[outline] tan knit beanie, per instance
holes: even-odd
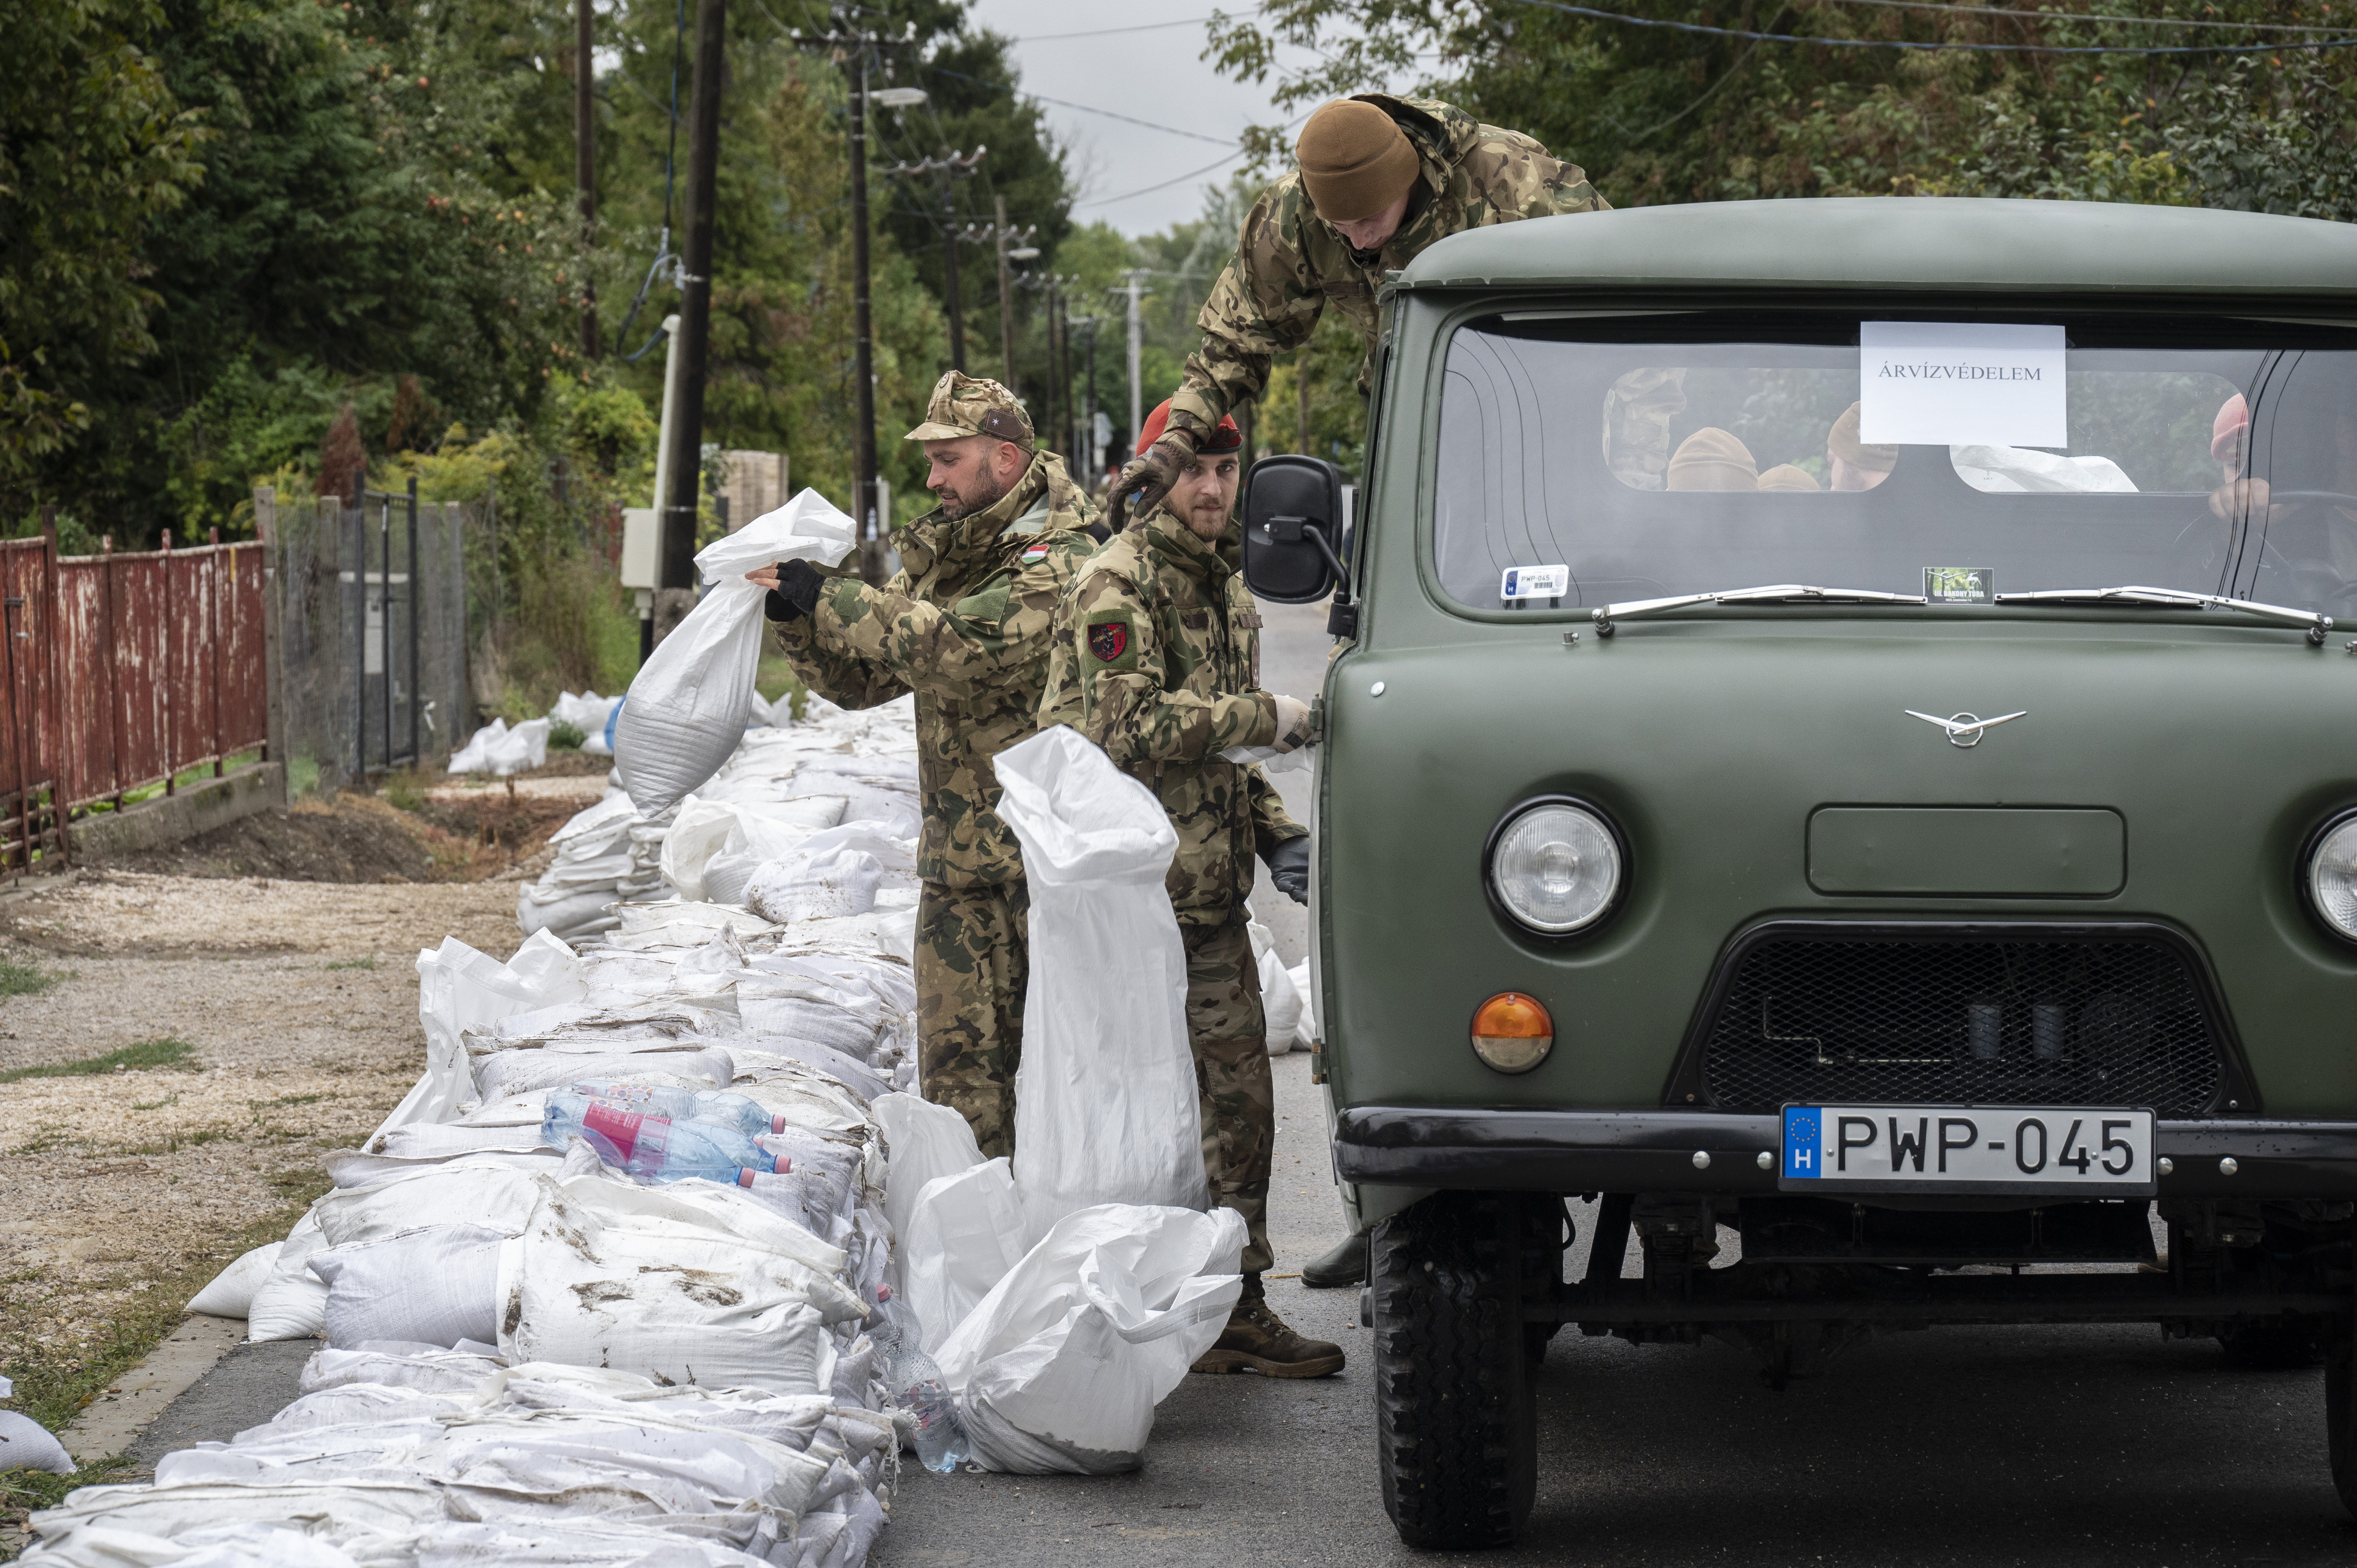
[[[1355,222],[1381,213],[1412,187],[1421,163],[1413,143],[1392,117],[1372,102],[1345,99],[1328,102],[1310,115],[1296,146],[1304,181],[1318,215],[1331,222]]]
[[[1821,489],[1820,484],[1807,471],[1792,464],[1783,464],[1770,468],[1759,476],[1757,489],[1761,491],[1796,491],[1815,492]]]
[[[1717,427],[1704,427],[1687,437],[1669,460],[1665,487],[1672,491],[1749,491],[1758,488],[1757,462],[1748,448],[1730,433]]]

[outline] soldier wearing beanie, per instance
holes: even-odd
[[[1875,489],[1895,468],[1900,450],[1896,445],[1867,445],[1861,440],[1861,404],[1854,402],[1834,424],[1826,439],[1830,490],[1857,491]]]
[[[1224,418],[1206,436],[1164,501],[1139,515],[1084,565],[1060,606],[1040,725],[1070,724],[1157,794],[1180,840],[1166,881],[1183,940],[1188,974],[1185,1011],[1200,1088],[1204,1163],[1214,1198],[1246,1219],[1243,1293],[1222,1337],[1194,1369],[1308,1378],[1340,1370],[1344,1356],[1338,1345],[1301,1338],[1267,1307],[1261,1276],[1274,1262],[1265,1220],[1275,1136],[1274,1094],[1257,968],[1245,922],[1255,856],[1266,862],[1280,891],[1307,901],[1308,832],[1291,819],[1259,767],[1229,762],[1222,754],[1237,746],[1296,747],[1307,738],[1308,704],[1260,687],[1257,607],[1239,572],[1242,538],[1233,515],[1241,433]],[[1172,404],[1165,402],[1144,424],[1148,439],[1163,428]]]
[[[926,420],[905,437],[924,446],[938,508],[891,535],[902,569],[881,589],[794,561],[748,575],[771,590],[767,606],[787,659],[810,689],[848,709],[869,708],[914,692],[923,824],[917,867],[921,883],[915,959],[921,1088],[927,1099],[963,1113],[986,1157],[1013,1153],[1013,1093],[1028,975],[1027,890],[1017,843],[995,811],[1000,793],[990,759],[1032,734],[1047,673],[1051,621],[1061,592],[1096,546],[1095,509],[1054,453],[1036,450],[1028,415],[1001,383],[951,371],[935,387]]]
[[[1431,243],[1465,230],[1528,218],[1604,209],[1608,206],[1577,166],[1560,161],[1523,134],[1480,124],[1459,110],[1437,101],[1366,94],[1327,103],[1309,117],[1297,146],[1299,168],[1269,187],[1244,219],[1235,254],[1216,283],[1200,316],[1200,346],[1189,359],[1165,431],[1156,441],[1142,440],[1113,487],[1116,496],[1144,489],[1141,507],[1157,501],[1223,416],[1264,390],[1275,354],[1303,346],[1329,302],[1352,322],[1371,357],[1378,331],[1376,294],[1385,271],[1403,268]]]
[[[1746,446],[1729,432],[1717,427],[1703,427],[1687,437],[1672,456],[1666,469],[1666,489],[1671,491],[1750,491],[1759,488],[1756,460]]]

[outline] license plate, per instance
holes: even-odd
[[[1833,1105],[1784,1107],[1779,1187],[1785,1191],[2000,1193],[2086,1192],[2109,1197],[2149,1196],[2156,1190],[2152,1155],[2153,1116],[2149,1111],[2096,1108]]]

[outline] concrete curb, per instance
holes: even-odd
[[[244,1321],[190,1316],[144,1360],[114,1380],[58,1438],[79,1465],[122,1452],[246,1335]]]
[[[154,798],[118,811],[91,815],[71,824],[73,854],[122,858],[168,846],[253,813],[286,810],[285,769],[279,762],[260,762],[216,779],[205,779],[174,794]]]

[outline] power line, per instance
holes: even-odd
[[[1014,38],[1009,41],[1021,44],[1116,35],[1200,25],[1214,20],[1212,15],[1177,20],[1043,35],[1033,35]],[[1254,6],[1237,13],[1238,18],[1258,15],[1264,7]]]
[[[1995,16],[2024,20],[2049,21],[2096,21],[2186,28],[2229,28],[2342,36],[2348,29],[2279,23],[2231,21],[2215,19],[2138,16],[2112,14],[2034,11],[2013,7],[1943,3],[1939,0],[1823,0],[1823,3],[1873,5],[1900,9]]]
[[[1180,136],[1223,145],[1234,145],[1232,140],[1152,122],[1114,112],[1048,97],[1003,82],[991,81],[937,65],[928,64],[922,69],[1017,96]]]
[[[1519,4],[1612,23],[1705,36],[1826,47],[1929,52],[1965,51],[2042,55],[2174,56],[2267,54],[2296,50],[2321,50],[2357,46],[2357,37],[2253,45],[2205,45],[2162,47],[2082,46],[1948,41],[1936,42],[1832,38],[1756,31],[1632,16],[1568,3],[1565,0],[1513,0]]]
[[[1071,205],[1075,209],[1090,206],[1110,204],[1157,191],[1196,178],[1218,169],[1244,156],[1244,149],[1239,148],[1227,156],[1200,168],[1150,186],[1113,197],[1077,201]]]

